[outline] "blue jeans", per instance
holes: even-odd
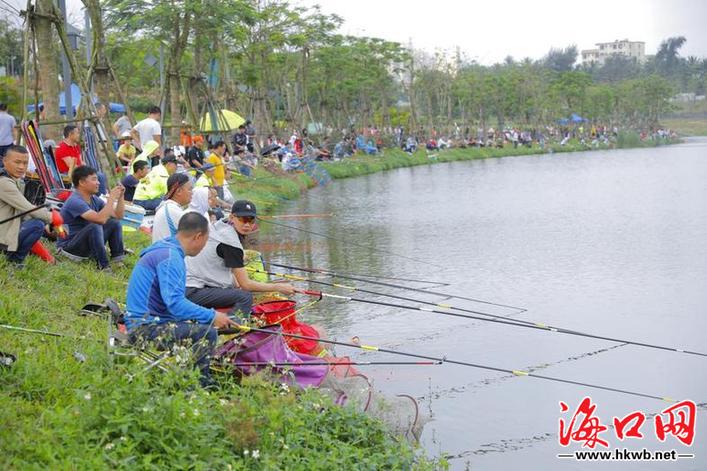
[[[106,176],[103,172],[97,171],[97,175],[99,182],[99,191],[101,195],[109,194],[108,193],[108,180]]]
[[[156,211],[158,206],[164,200],[161,198],[155,198],[157,199],[145,200],[133,200],[133,203],[145,209],[145,210]]]
[[[30,219],[21,223],[18,241],[17,251],[5,253],[9,261],[16,263],[22,263],[29,253],[32,246],[40,239],[44,232],[44,223],[40,220],[34,219]]]
[[[201,383],[205,386],[210,383],[210,361],[217,342],[217,331],[211,324],[200,324],[189,322],[179,322],[171,323],[141,325],[131,330],[129,334],[129,342],[140,346],[148,342],[152,343],[159,350],[170,350],[176,345],[184,346],[191,350],[196,368],[201,372]]]
[[[119,220],[111,218],[103,225],[90,223],[78,232],[72,235],[66,240],[61,240],[58,244],[59,248],[71,254],[82,257],[93,257],[98,263],[99,268],[102,269],[109,267],[109,262],[105,245],[107,241],[113,259],[121,258],[125,255],[122,237],[122,226]]]

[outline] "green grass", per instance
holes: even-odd
[[[661,120],[661,124],[664,126],[674,130],[683,136],[707,136],[707,119],[697,119],[680,118],[676,119],[665,119]]]
[[[0,329],[0,350],[18,355],[19,360],[11,369],[0,368],[0,469],[322,469],[358,467],[362,469],[431,469],[439,465],[416,456],[418,452],[386,434],[382,425],[347,408],[336,407],[314,390],[299,394],[253,377],[240,384],[225,376],[218,392],[207,392],[198,387],[194,373],[189,368],[163,373],[155,370],[143,371],[145,365],[136,360],[111,362],[106,345],[108,323],[95,317],[78,317],[77,312],[87,302],[101,302],[108,296],[124,302],[126,282],[137,257],[132,255],[124,268],[118,268],[112,276],[97,272],[92,265],[62,262],[52,267],[31,256],[25,269],[16,271],[0,257],[0,323],[83,336],[83,340],[43,336]],[[135,232],[126,238],[128,246],[136,250],[149,244],[147,236]]]

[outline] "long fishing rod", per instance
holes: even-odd
[[[0,221],[0,225],[4,224],[18,218],[20,218],[39,210],[42,209],[46,208],[50,206],[49,204],[45,204],[33,208],[10,217]]]
[[[35,329],[31,329],[4,324],[0,324],[0,328],[27,333],[31,333],[36,334],[57,337],[66,338],[78,340],[88,340],[84,337],[75,336],[53,332]]]
[[[692,351],[673,347],[669,347],[641,342],[594,334],[551,326],[540,323],[532,323],[525,321],[512,320],[497,316],[478,312],[476,313],[492,318],[480,317],[468,314],[464,314],[421,307],[411,306],[359,298],[331,294],[318,291],[308,290],[296,290],[296,292],[312,296],[331,298],[377,305],[398,308],[465,318],[517,327],[520,327],[564,334],[609,341],[654,349],[669,351],[693,355],[707,357],[707,353]],[[382,293],[377,293],[382,296],[390,296]],[[306,281],[315,282],[312,279]],[[477,312],[472,311],[467,310],[467,312]]]
[[[480,369],[505,373],[512,374],[516,376],[524,376],[556,382],[615,392],[630,395],[660,400],[668,402],[677,402],[669,397],[653,395],[627,390],[549,376],[540,375],[526,371],[520,370],[514,370],[467,362],[456,360],[451,360],[446,357],[436,357],[408,352],[388,349],[380,347],[325,339],[257,328],[237,324],[237,328],[220,331],[225,334],[244,332],[260,332],[272,335],[278,335],[305,340],[317,341],[322,343],[354,348],[366,351],[374,351],[415,358],[470,367]]]
[[[383,286],[434,295],[449,298],[461,299],[483,304],[512,309],[516,310],[520,313],[527,312],[526,308],[497,303],[474,298],[459,296],[440,292],[432,291],[427,288],[416,288],[384,282],[379,282],[366,279],[360,277],[365,275],[352,276],[322,269],[299,267],[269,262],[270,265],[295,271],[319,274],[325,274],[329,276]],[[449,283],[434,282],[390,277],[387,279],[395,279],[407,281],[415,281],[424,283],[437,284],[441,286],[449,286]],[[379,278],[387,278],[385,277],[376,277]]]
[[[474,315],[465,315],[452,312],[412,306],[408,306],[365,299],[330,294],[317,291],[298,291],[304,294],[379,305],[440,314],[508,325],[565,334],[610,341],[643,347],[707,357],[707,353],[692,351],[673,347],[669,347],[588,333],[521,319],[510,319],[481,311],[477,311],[440,303],[436,303],[417,299],[362,289],[354,286],[325,282],[301,277],[294,275],[262,271],[257,271],[295,281],[306,282],[366,293],[374,295],[409,301],[472,314],[487,316],[482,318]]]
[[[258,220],[273,225],[296,230],[309,234],[326,238],[335,241],[358,247],[363,249],[388,255],[392,255],[401,258],[442,269],[446,268],[446,267],[412,257],[378,249],[377,248],[349,241],[336,238],[316,232],[288,225],[258,217]]]
[[[393,284],[380,282],[375,282],[369,279],[382,279],[413,282],[444,286],[449,286],[449,283],[445,283],[437,281],[432,281],[408,278],[379,275],[370,275],[351,273],[346,273],[336,272],[328,270],[316,268],[306,268],[268,262],[269,265],[292,270],[325,275],[332,277],[361,281],[373,284],[398,288],[401,286]],[[360,279],[355,277],[362,277]]]
[[[314,362],[236,362],[234,366],[264,366],[279,367],[302,366],[323,366],[325,365],[334,367],[339,366],[360,366],[383,365],[406,365],[417,366],[442,365],[442,361],[365,361],[337,362],[318,361]]]

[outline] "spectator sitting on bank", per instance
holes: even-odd
[[[161,202],[167,191],[167,181],[170,175],[174,174],[177,169],[177,161],[174,155],[168,155],[162,159],[162,163],[152,168],[148,175],[141,179],[136,189],[133,202],[147,210],[151,211],[155,211]]]
[[[426,145],[426,149],[431,151],[436,150],[438,149],[436,140],[434,138],[430,138],[427,142]]]
[[[157,209],[154,220],[152,231],[152,242],[154,243],[165,238],[175,236],[179,222],[185,211],[184,207],[188,206],[192,198],[193,185],[189,176],[185,173],[176,173],[169,176],[167,183],[168,190],[164,200]]]
[[[148,141],[145,145],[143,149],[128,166],[128,173],[132,173],[133,169],[133,164],[138,161],[143,161],[148,163],[148,169],[150,168],[151,156],[156,153],[159,148],[159,144],[154,141]]]
[[[132,203],[136,188],[140,180],[146,176],[149,171],[148,164],[146,161],[138,160],[133,163],[132,168],[132,172],[124,177],[121,182],[121,183],[125,189],[124,198],[127,203]]]
[[[404,151],[410,154],[416,152],[418,143],[416,139],[413,135],[409,135],[407,139],[405,144]]]
[[[121,263],[125,255],[122,236],[122,228],[120,220],[124,215],[124,189],[120,184],[111,190],[105,203],[97,196],[99,187],[98,179],[95,169],[87,166],[80,166],[75,168],[72,174],[72,180],[75,190],[64,204],[61,210],[61,215],[68,228],[69,233],[66,239],[59,239],[57,245],[59,249],[58,253],[73,261],[81,261],[91,258],[97,261],[99,270],[111,270],[105,244],[110,245],[111,259],[114,263]]]
[[[119,159],[122,166],[127,166],[135,159],[136,155],[136,149],[132,142],[132,136],[130,132],[126,130],[120,137],[120,145],[118,149],[116,154]]]
[[[44,207],[27,214],[24,218],[17,217],[0,225],[0,252],[4,252],[9,261],[21,267],[30,250],[38,243],[45,230],[45,224],[51,224],[56,227],[61,227],[63,222],[58,212],[51,213]],[[24,178],[27,171],[29,160],[28,152],[25,147],[12,145],[7,149],[4,158],[4,168],[0,170],[0,220],[4,220],[30,210],[36,207],[24,197]]]

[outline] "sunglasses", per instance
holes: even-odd
[[[251,224],[255,223],[255,220],[256,218],[252,216],[238,216],[237,219],[243,223],[250,224]]]

